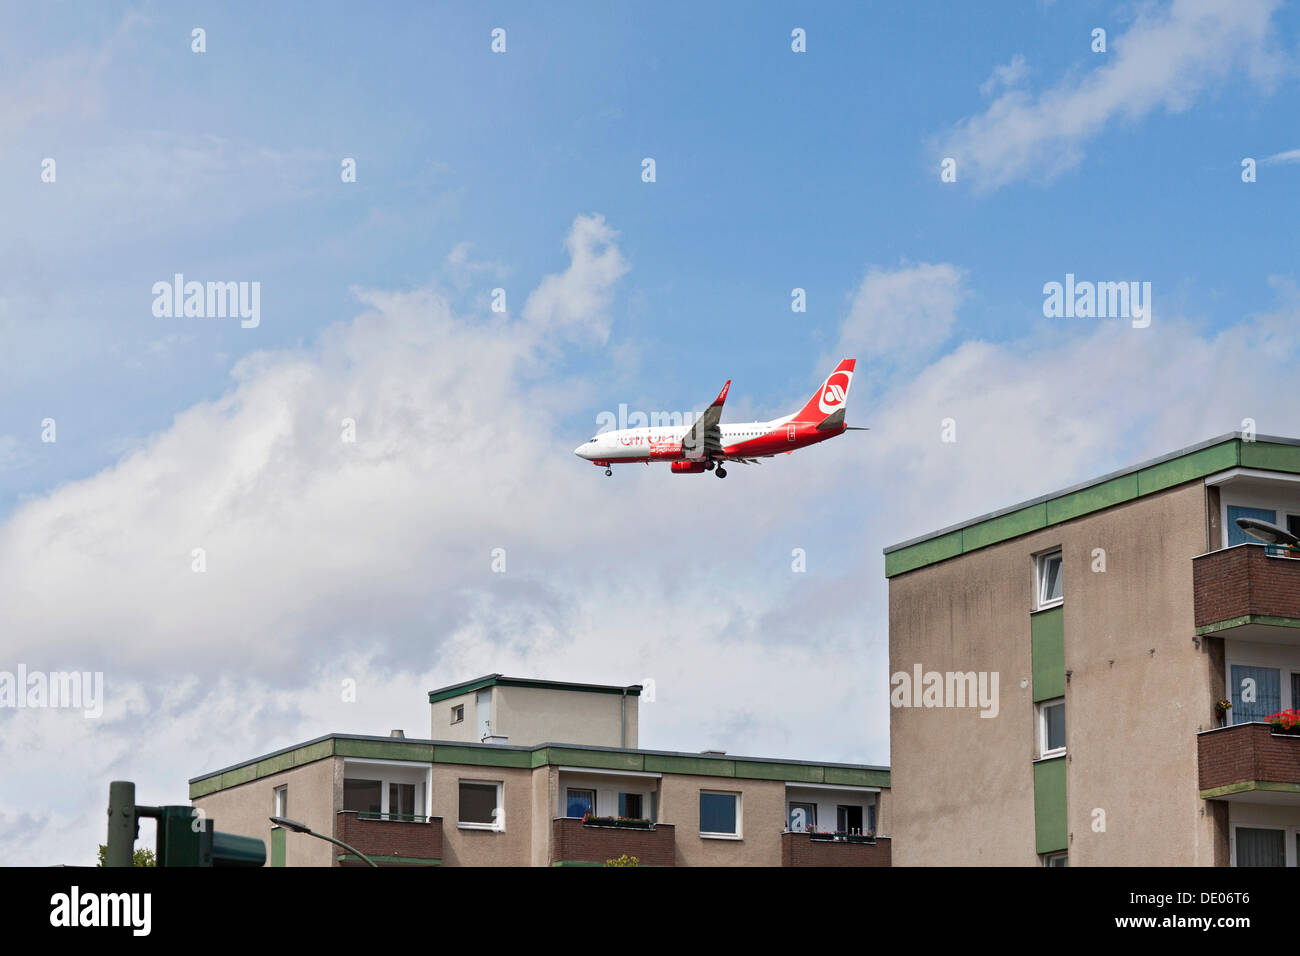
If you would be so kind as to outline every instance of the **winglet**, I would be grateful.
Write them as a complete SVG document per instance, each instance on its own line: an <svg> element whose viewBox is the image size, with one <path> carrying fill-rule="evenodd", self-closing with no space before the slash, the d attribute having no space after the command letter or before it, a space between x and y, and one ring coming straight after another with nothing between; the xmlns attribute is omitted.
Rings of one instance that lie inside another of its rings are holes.
<svg viewBox="0 0 1300 956"><path fill-rule="evenodd" d="M710 407L721 406L724 404L731 381L729 379L724 385L717 397L711 405Z"/></svg>

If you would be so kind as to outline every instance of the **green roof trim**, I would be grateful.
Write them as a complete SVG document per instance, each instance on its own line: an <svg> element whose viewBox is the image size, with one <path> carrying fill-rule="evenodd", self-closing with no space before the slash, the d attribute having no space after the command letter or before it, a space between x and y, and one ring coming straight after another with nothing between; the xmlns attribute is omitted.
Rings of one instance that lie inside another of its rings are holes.
<svg viewBox="0 0 1300 956"><path fill-rule="evenodd" d="M507 677L500 674L491 674L468 681L428 691L428 699L430 704L458 697L494 686L517 687L632 696L640 696L642 685L610 685L563 682Z"/></svg>
<svg viewBox="0 0 1300 956"><path fill-rule="evenodd" d="M1258 791L1289 793L1300 793L1300 783L1249 780L1200 791L1198 796L1202 799L1216 799L1240 793Z"/></svg>
<svg viewBox="0 0 1300 956"><path fill-rule="evenodd" d="M1173 487L1236 467L1300 474L1300 440L1261 435L1252 440L1239 433L1229 433L1170 454L1065 489L885 548L885 576L889 578Z"/></svg>
<svg viewBox="0 0 1300 956"><path fill-rule="evenodd" d="M888 767L704 754L695 754L547 743L529 747L333 734L189 780L191 800L325 758L379 759L468 766L525 769L554 766L781 781L799 783L890 788L890 771Z"/></svg>
<svg viewBox="0 0 1300 956"><path fill-rule="evenodd" d="M1253 624L1281 627L1300 628L1300 618L1281 617L1261 615L1244 615L1196 627L1196 633L1200 637L1220 631Z"/></svg>

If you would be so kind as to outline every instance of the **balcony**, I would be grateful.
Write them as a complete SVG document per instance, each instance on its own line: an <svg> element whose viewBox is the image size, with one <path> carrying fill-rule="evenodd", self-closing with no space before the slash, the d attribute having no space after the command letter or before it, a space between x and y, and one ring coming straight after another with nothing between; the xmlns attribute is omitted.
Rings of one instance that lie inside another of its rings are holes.
<svg viewBox="0 0 1300 956"><path fill-rule="evenodd" d="M335 838L353 847L381 865L431 866L440 864L442 855L442 817L387 815L354 811L339 811L336 815ZM353 855L340 850L337 857L339 863L345 865L366 865Z"/></svg>
<svg viewBox="0 0 1300 956"><path fill-rule="evenodd" d="M850 842L842 840L816 839L807 832L786 831L782 835L782 867L891 867L891 840L887 837L876 837L868 842Z"/></svg>
<svg viewBox="0 0 1300 956"><path fill-rule="evenodd" d="M640 866L675 866L675 828L672 824L656 823L649 829L591 825L578 818L557 818L553 822L552 864L557 866L570 865L603 865L624 855L636 857Z"/></svg>
<svg viewBox="0 0 1300 956"><path fill-rule="evenodd" d="M1230 799L1237 795L1250 794L1249 799L1268 802L1300 804L1300 736L1274 733L1271 724L1251 722L1205 731L1198 734L1198 785L1202 799Z"/></svg>
<svg viewBox="0 0 1300 956"><path fill-rule="evenodd" d="M1196 633L1273 643L1300 642L1300 558L1294 557L1295 552L1274 546L1245 544L1201 555L1193 560L1194 613Z"/></svg>

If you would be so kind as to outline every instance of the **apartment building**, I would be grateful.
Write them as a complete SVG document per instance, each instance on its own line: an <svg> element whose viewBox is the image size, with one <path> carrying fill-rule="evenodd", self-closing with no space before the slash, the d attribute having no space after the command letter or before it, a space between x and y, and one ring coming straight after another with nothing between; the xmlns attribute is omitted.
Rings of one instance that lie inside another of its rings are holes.
<svg viewBox="0 0 1300 956"><path fill-rule="evenodd" d="M511 678L496 674L430 691L431 739L331 734L191 779L190 798L222 831L264 839L270 866L366 866L358 852L381 865L606 865L611 860L634 857L639 865L890 866L888 767L732 756L721 752L685 753L638 749L639 686L598 685ZM289 818L351 849L273 824L270 816Z"/></svg>
<svg viewBox="0 0 1300 956"><path fill-rule="evenodd" d="M1296 865L1300 860L1300 738L1275 732L1263 717L1300 704L1300 562L1289 549L1262 544L1240 530L1236 518L1258 518L1300 534L1300 441L1233 433L885 549L890 629L892 830L899 865ZM995 708L970 705L978 681L997 688ZM1216 705L1223 697L1232 702L1225 716Z"/></svg>

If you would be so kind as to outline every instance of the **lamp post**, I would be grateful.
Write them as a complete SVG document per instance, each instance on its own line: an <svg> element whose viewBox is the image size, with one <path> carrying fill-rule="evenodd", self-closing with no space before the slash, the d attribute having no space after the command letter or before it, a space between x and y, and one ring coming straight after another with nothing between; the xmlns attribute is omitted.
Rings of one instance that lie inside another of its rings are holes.
<svg viewBox="0 0 1300 956"><path fill-rule="evenodd" d="M1254 518L1238 517L1236 521L1237 526L1248 535L1266 543L1282 547L1292 551L1300 550L1300 538L1286 529L1269 522Z"/></svg>
<svg viewBox="0 0 1300 956"><path fill-rule="evenodd" d="M305 824L285 817L269 816L271 822L283 828L291 831L310 835L334 844L355 855L371 867L378 868L378 865L367 856L355 848L343 842L312 830Z"/></svg>

